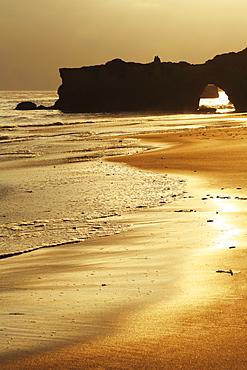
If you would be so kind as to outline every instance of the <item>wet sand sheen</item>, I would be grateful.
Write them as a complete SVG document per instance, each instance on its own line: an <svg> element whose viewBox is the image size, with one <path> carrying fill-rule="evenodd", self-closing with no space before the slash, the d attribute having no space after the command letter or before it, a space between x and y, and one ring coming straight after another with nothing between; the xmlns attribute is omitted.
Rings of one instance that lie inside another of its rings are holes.
<svg viewBox="0 0 247 370"><path fill-rule="evenodd" d="M136 155L111 159L144 169L169 173L183 174L188 180L188 194L167 207L122 217L123 223L127 219L134 224L133 228L125 233L84 243L83 254L79 245L69 249L60 248L48 251L40 251L30 255L15 257L4 262L4 286L6 297L6 312L16 313L15 298L19 296L18 311L25 306L23 302L28 297L35 318L44 329L49 321L51 331L45 336L56 335L60 328L61 345L57 342L52 350L42 350L42 345L31 354L11 354L12 360L4 365L3 369L55 369L59 368L70 369L177 369L246 369L246 249L245 242L247 191L246 180L246 130L242 128L222 129L215 130L207 129L157 135L146 135L139 138L152 142L173 143L172 147ZM46 312L40 302L42 298L46 301L61 300L54 307L53 314ZM40 301L27 295L31 291L39 294ZM24 316L15 315L15 323L20 325ZM62 341L70 332L70 345L65 345ZM226 273L217 274L217 270L227 271L231 269L234 275ZM57 312L58 308L68 305L64 312ZM60 320L60 324L52 331L52 325ZM17 274L21 278L13 287ZM32 321L29 316L25 319Z"/></svg>

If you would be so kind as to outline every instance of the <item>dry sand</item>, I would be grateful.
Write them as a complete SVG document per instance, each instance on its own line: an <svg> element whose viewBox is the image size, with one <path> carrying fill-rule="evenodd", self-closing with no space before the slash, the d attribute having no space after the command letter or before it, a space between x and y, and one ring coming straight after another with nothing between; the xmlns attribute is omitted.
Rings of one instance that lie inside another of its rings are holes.
<svg viewBox="0 0 247 370"><path fill-rule="evenodd" d="M187 192L183 197L164 207L123 216L120 221L132 223L132 228L126 232L73 245L38 251L1 261L1 294L5 323L1 329L2 345L2 369L9 369L246 369L247 358L246 351L246 246L245 241L247 193L247 168L246 163L247 129L239 127L232 128L189 130L157 135L146 135L139 138L162 148L141 154L111 159L144 169L186 176L188 183Z"/></svg>

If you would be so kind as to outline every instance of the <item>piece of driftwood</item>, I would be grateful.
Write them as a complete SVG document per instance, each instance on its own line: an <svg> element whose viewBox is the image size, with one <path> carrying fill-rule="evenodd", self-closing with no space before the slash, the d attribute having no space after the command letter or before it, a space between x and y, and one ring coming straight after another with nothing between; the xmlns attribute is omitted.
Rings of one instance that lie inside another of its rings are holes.
<svg viewBox="0 0 247 370"><path fill-rule="evenodd" d="M229 270L218 270L215 272L220 273L227 273L233 275L233 271L231 269Z"/></svg>

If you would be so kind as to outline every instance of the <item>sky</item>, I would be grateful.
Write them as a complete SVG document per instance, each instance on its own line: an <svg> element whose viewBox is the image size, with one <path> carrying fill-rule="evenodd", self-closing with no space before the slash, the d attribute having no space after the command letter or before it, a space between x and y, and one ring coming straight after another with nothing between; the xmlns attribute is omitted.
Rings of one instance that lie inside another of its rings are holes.
<svg viewBox="0 0 247 370"><path fill-rule="evenodd" d="M247 47L247 25L246 21L247 7L247 0L0 0L0 90L56 90L61 83L59 68L67 67L71 68L92 65L103 64L115 58L120 58L124 60L145 63L150 63L157 54L163 62L171 62L185 61L195 64L202 63L218 54L234 51L240 51Z"/></svg>

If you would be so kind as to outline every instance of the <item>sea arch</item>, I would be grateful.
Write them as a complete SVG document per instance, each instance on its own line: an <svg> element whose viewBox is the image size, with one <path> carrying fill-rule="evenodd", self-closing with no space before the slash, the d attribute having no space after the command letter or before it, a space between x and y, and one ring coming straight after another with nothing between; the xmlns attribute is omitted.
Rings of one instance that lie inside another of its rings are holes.
<svg viewBox="0 0 247 370"><path fill-rule="evenodd" d="M62 84L58 90L59 98L53 108L68 112L152 111L161 111L171 113L193 113L198 109L200 97L207 84L211 83L217 86L225 92L234 106L237 112L247 112L247 48L240 52L218 55L204 63L195 65L184 62L175 63L171 62L162 62L157 58L152 62L146 64L122 61L118 59L108 62L104 65L92 66L87 66L79 68L60 68L60 75L62 79Z"/></svg>
<svg viewBox="0 0 247 370"><path fill-rule="evenodd" d="M207 84L201 96L200 95L199 106L199 110L202 111L214 112L215 111L219 113L227 112L231 112L235 111L235 107L230 100L230 99L227 93L222 89L214 84Z"/></svg>

